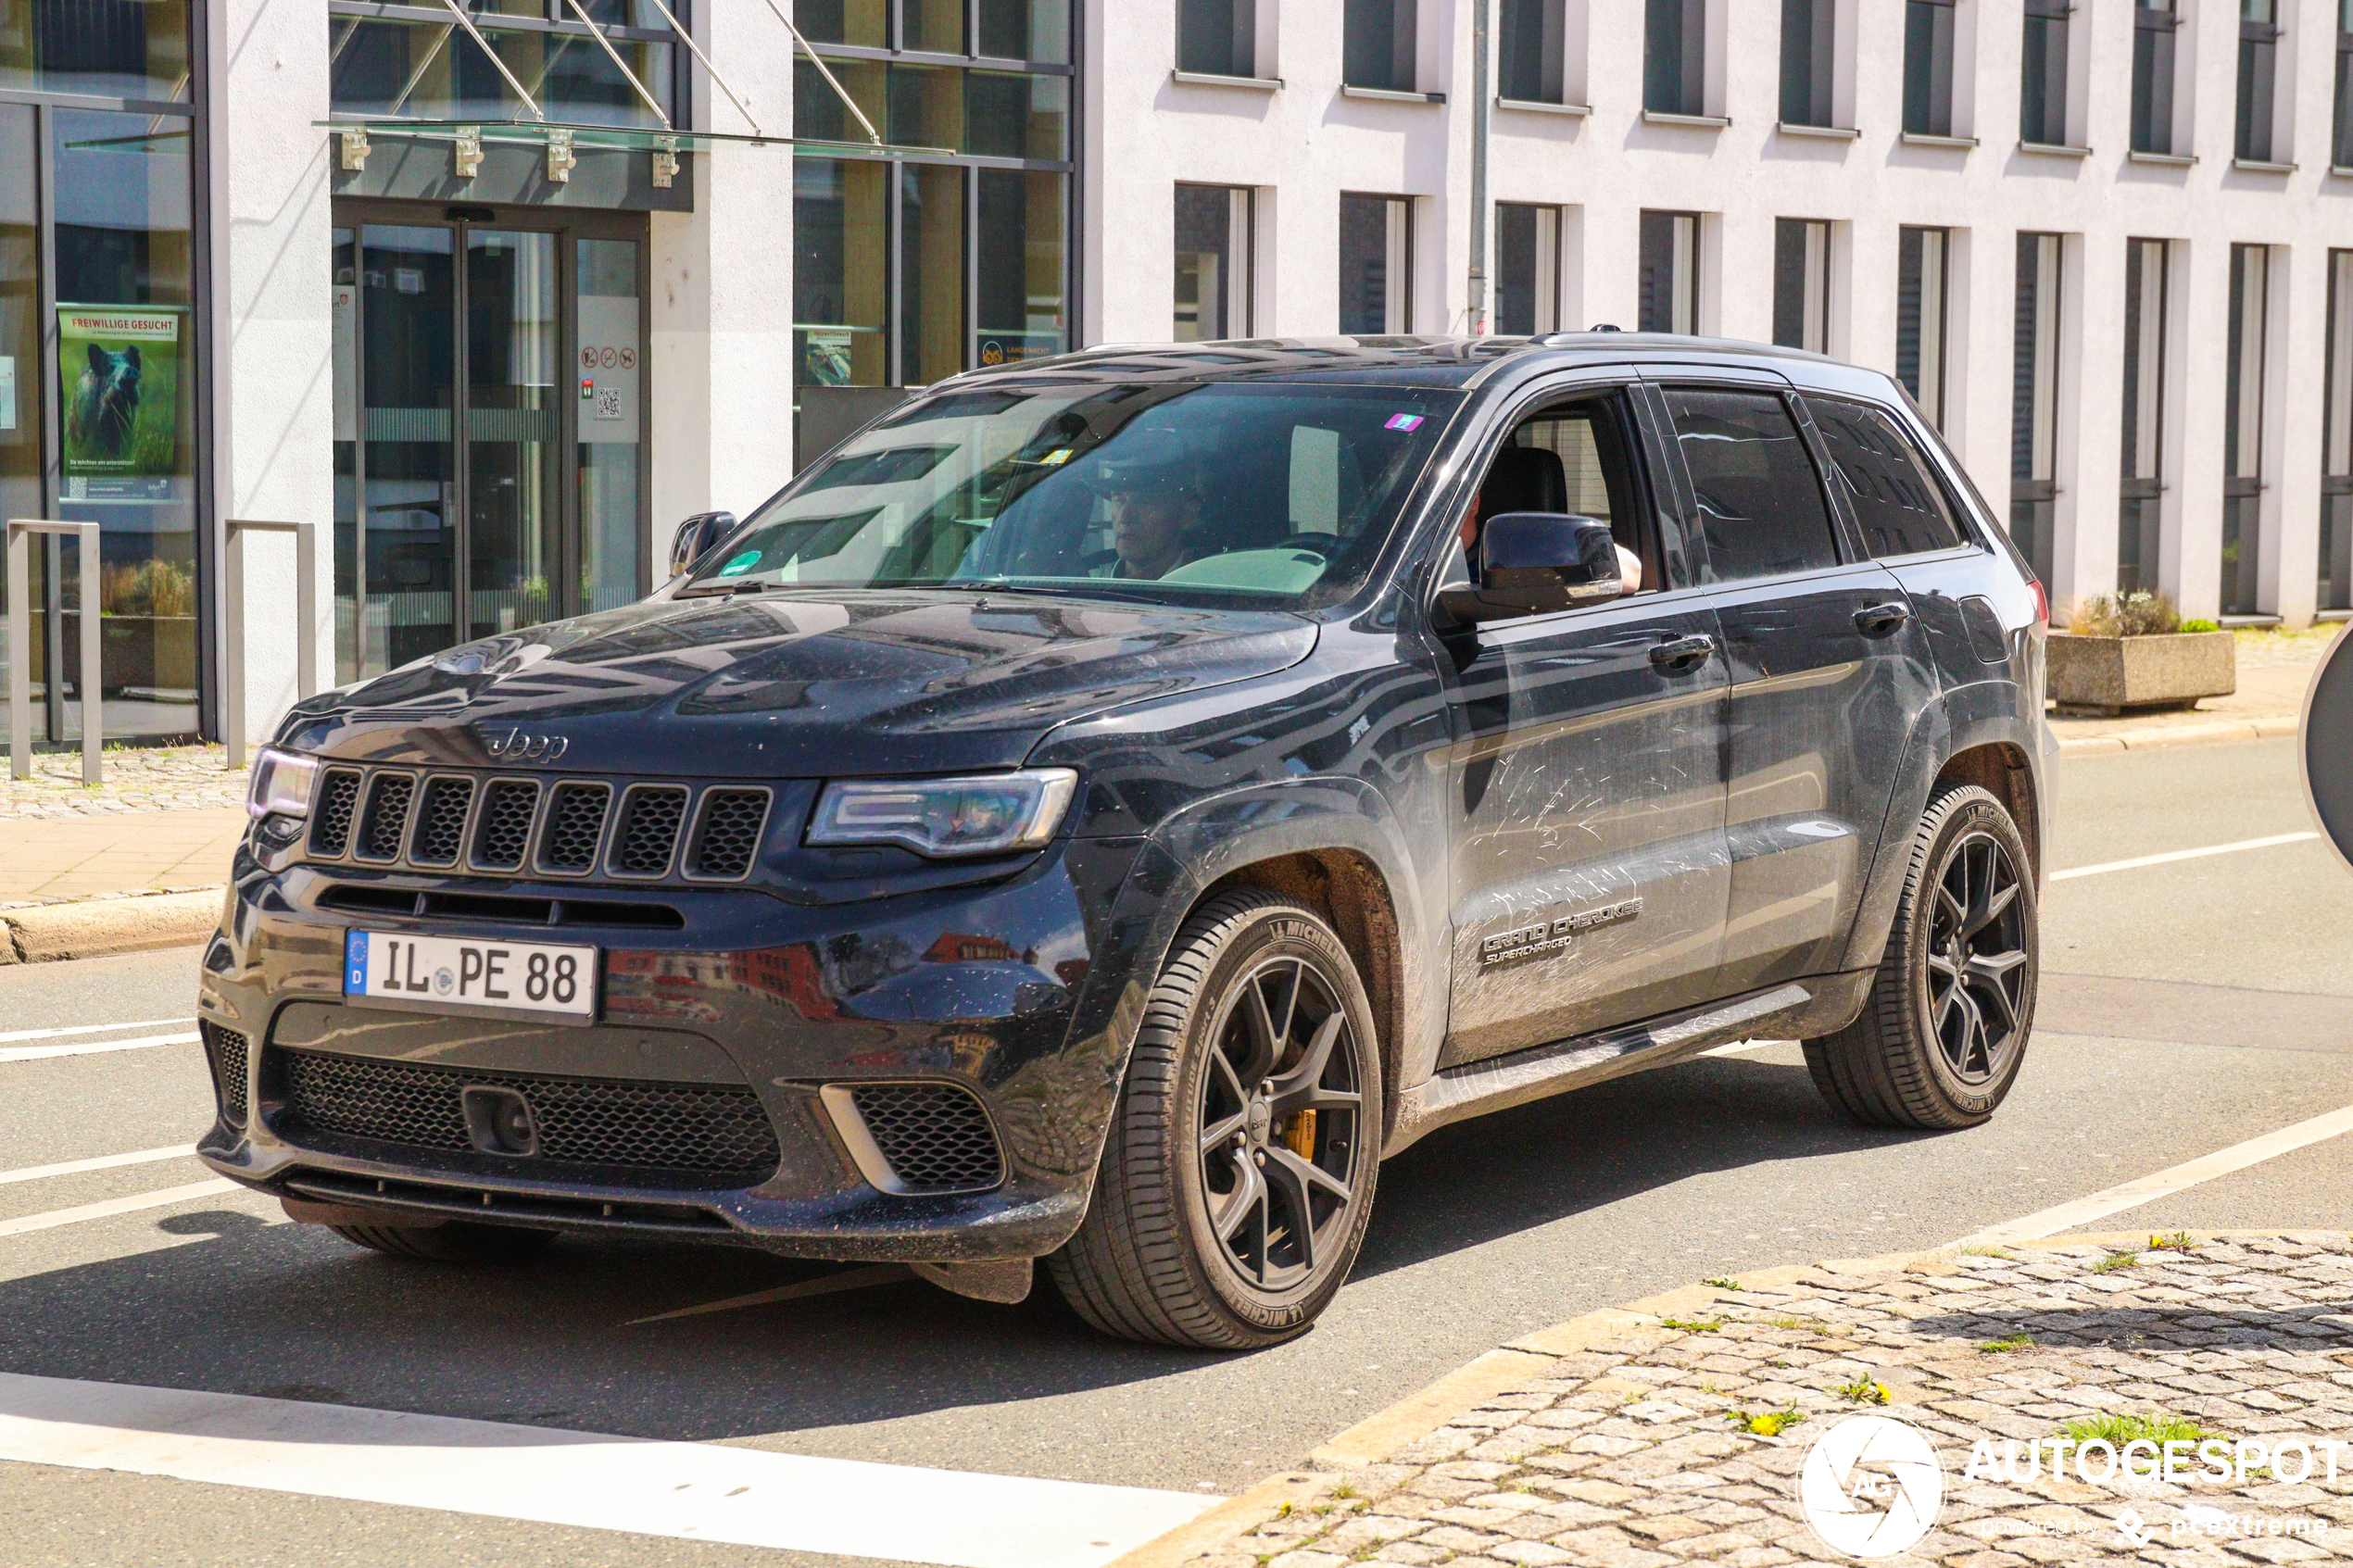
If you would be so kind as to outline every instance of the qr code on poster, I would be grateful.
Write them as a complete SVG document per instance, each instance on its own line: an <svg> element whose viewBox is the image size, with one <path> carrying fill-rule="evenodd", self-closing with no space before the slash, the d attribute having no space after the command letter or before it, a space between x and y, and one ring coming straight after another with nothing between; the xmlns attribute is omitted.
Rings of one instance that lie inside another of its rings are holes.
<svg viewBox="0 0 2353 1568"><path fill-rule="evenodd" d="M624 418L621 390L615 387L597 388L594 398L594 417L600 420L620 420Z"/></svg>

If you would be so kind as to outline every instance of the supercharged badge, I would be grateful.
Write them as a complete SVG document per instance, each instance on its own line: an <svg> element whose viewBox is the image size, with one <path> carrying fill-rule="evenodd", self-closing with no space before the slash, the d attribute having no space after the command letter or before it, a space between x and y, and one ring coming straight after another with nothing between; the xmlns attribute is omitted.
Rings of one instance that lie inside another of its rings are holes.
<svg viewBox="0 0 2353 1568"><path fill-rule="evenodd" d="M1643 901L1637 897L1605 906L1566 915L1546 922L1534 924L1484 939L1480 947L1480 963L1485 966L1563 951L1576 936L1592 930L1634 918L1640 913Z"/></svg>

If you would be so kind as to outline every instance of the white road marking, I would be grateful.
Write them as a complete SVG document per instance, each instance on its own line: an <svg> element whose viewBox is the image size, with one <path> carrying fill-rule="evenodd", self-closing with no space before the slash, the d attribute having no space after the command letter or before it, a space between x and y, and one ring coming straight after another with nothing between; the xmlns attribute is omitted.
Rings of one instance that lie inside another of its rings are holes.
<svg viewBox="0 0 2353 1568"><path fill-rule="evenodd" d="M0 1460L168 1476L189 1481L663 1537L975 1568L1097 1568L1216 1505L1214 1496L930 1469L223 1394L0 1374Z"/></svg>
<svg viewBox="0 0 2353 1568"><path fill-rule="evenodd" d="M193 1016L157 1020L26 1030L0 1033L0 1044L33 1039L42 1039L70 1035L107 1033L194 1023L197 1021Z"/></svg>
<svg viewBox="0 0 2353 1568"><path fill-rule="evenodd" d="M2316 832L2305 831L2200 847L2150 855L2052 872L2050 879L2054 883L2070 879L2313 840L2321 835Z"/></svg>
<svg viewBox="0 0 2353 1568"><path fill-rule="evenodd" d="M180 1145L0 1172L0 1185L26 1182L86 1172L132 1165L193 1155L194 1145Z"/></svg>
<svg viewBox="0 0 2353 1568"><path fill-rule="evenodd" d="M915 1277L904 1265L886 1264L841 1271L812 1280L717 1300L626 1322L623 1326L632 1326L887 1285Z"/></svg>
<svg viewBox="0 0 2353 1568"><path fill-rule="evenodd" d="M2296 1150L2353 1131L2352 1105L2277 1130L2135 1180L1973 1234L1956 1244L1990 1244L2044 1238L2070 1230Z"/></svg>
<svg viewBox="0 0 2353 1568"><path fill-rule="evenodd" d="M212 1179L60 1210L0 1221L0 1238L163 1206L186 1200L239 1190L238 1184L220 1178Z"/></svg>
<svg viewBox="0 0 2353 1568"><path fill-rule="evenodd" d="M0 1063L110 1052L196 1042L201 1037L195 1031L120 1040L39 1046L27 1046L0 1048Z"/></svg>

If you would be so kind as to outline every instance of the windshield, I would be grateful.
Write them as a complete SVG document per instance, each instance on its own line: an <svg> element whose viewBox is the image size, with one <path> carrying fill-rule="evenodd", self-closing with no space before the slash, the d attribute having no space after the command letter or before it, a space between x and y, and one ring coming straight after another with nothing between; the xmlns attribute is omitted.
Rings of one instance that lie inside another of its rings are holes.
<svg viewBox="0 0 2353 1568"><path fill-rule="evenodd" d="M849 443L701 561L685 594L791 587L1001 586L1187 603L1230 601L1295 608L1338 601L1361 584L1460 395L1422 389L1186 384L1140 386L1061 383L945 395L920 402Z"/></svg>

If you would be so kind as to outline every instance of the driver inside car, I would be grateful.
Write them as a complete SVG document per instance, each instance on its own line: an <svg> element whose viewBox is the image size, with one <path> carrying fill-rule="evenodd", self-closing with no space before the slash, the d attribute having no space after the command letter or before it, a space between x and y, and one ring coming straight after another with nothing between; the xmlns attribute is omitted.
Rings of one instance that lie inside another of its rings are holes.
<svg viewBox="0 0 2353 1568"><path fill-rule="evenodd" d="M1090 569L1089 576L1146 581L1155 580L1206 553L1196 536L1201 519L1199 485L1192 464L1180 452L1156 451L1108 465L1101 487L1111 521L1112 557Z"/></svg>

